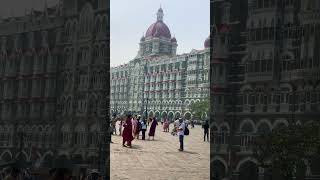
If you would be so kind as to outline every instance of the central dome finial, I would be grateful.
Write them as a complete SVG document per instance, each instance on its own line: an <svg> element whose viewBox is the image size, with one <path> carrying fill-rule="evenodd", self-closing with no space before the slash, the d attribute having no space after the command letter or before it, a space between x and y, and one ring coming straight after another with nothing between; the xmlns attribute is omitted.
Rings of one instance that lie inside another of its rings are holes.
<svg viewBox="0 0 320 180"><path fill-rule="evenodd" d="M163 21L163 17L164 15L163 11L161 7L161 4L160 7L157 13L157 21Z"/></svg>

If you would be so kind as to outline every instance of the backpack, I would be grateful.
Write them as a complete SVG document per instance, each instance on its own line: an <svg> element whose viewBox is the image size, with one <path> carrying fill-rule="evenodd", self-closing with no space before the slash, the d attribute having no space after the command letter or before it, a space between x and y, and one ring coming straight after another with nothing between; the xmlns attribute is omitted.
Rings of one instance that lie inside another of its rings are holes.
<svg viewBox="0 0 320 180"><path fill-rule="evenodd" d="M189 133L190 133L188 128L187 125L185 126L184 135L189 135Z"/></svg>
<svg viewBox="0 0 320 180"><path fill-rule="evenodd" d="M138 122L138 130L140 131L142 128L142 124L139 120Z"/></svg>

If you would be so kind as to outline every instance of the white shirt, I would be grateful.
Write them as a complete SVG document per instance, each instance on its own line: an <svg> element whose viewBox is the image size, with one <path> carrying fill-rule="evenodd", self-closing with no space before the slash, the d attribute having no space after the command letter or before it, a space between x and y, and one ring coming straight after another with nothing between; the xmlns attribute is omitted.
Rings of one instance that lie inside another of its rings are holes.
<svg viewBox="0 0 320 180"><path fill-rule="evenodd" d="M179 125L179 128L177 129L181 129L183 130L179 130L177 133L178 136L183 135L184 135L185 128L185 124L183 121L182 123L177 125Z"/></svg>
<svg viewBox="0 0 320 180"><path fill-rule="evenodd" d="M176 120L174 123L175 126L178 127L180 123L179 124L179 120Z"/></svg>
<svg viewBox="0 0 320 180"><path fill-rule="evenodd" d="M141 120L140 122L142 126L141 128L143 129L147 129L147 124L146 124Z"/></svg>

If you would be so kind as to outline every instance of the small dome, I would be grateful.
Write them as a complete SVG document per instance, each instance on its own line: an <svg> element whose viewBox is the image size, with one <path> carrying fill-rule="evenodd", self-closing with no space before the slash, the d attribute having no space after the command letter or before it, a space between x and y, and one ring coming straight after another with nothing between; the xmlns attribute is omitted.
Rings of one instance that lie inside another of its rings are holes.
<svg viewBox="0 0 320 180"><path fill-rule="evenodd" d="M143 35L140 40L140 41L144 41L145 39L145 37Z"/></svg>
<svg viewBox="0 0 320 180"><path fill-rule="evenodd" d="M209 37L205 40L204 45L205 48L210 48L210 37Z"/></svg>
<svg viewBox="0 0 320 180"><path fill-rule="evenodd" d="M171 40L171 42L177 42L176 38L174 36Z"/></svg>

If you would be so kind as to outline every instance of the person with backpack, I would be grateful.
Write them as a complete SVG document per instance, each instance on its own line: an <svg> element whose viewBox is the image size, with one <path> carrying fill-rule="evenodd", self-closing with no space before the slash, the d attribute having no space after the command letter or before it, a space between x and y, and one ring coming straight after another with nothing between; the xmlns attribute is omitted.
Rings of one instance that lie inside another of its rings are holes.
<svg viewBox="0 0 320 180"><path fill-rule="evenodd" d="M185 133L186 125L183 119L181 118L179 118L179 125L177 127L177 134L179 138L180 148L177 150L181 151L184 151L184 137Z"/></svg>
<svg viewBox="0 0 320 180"><path fill-rule="evenodd" d="M147 129L147 123L145 119L141 120L140 121L142 135L142 140L145 140L145 133Z"/></svg>

